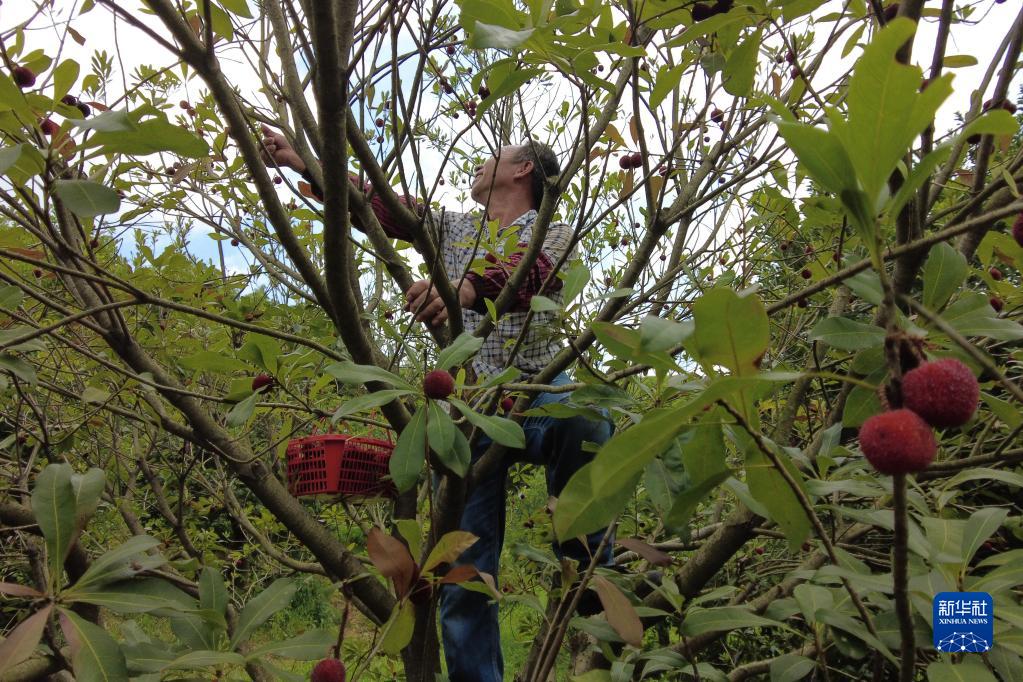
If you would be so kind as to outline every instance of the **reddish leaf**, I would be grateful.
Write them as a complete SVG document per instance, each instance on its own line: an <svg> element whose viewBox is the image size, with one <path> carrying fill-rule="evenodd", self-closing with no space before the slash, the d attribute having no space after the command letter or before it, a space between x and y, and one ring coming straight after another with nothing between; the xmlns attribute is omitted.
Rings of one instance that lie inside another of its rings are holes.
<svg viewBox="0 0 1023 682"><path fill-rule="evenodd" d="M17 597L41 597L44 595L33 588L14 583L0 582L0 594Z"/></svg>
<svg viewBox="0 0 1023 682"><path fill-rule="evenodd" d="M633 538L623 538L616 541L620 546L634 552L647 561L654 565L664 567L672 564L672 558L665 553L640 540Z"/></svg>
<svg viewBox="0 0 1023 682"><path fill-rule="evenodd" d="M625 642L636 647L642 646L643 626L638 615L626 596L610 581L600 576L594 576L593 585L603 606L608 623Z"/></svg>
<svg viewBox="0 0 1023 682"><path fill-rule="evenodd" d="M395 538L385 533L378 528L372 528L367 540L367 549L372 562L382 575L393 580L396 593L399 598L406 595L417 577L418 572L414 561L405 545Z"/></svg>
<svg viewBox="0 0 1023 682"><path fill-rule="evenodd" d="M41 638L53 607L52 603L29 617L14 628L0 644L0 678L3 678L6 672L15 666L29 658L35 650Z"/></svg>
<svg viewBox="0 0 1023 682"><path fill-rule="evenodd" d="M302 196L313 199L319 199L312 190L311 184L303 181L298 181L298 187L299 191Z"/></svg>
<svg viewBox="0 0 1023 682"><path fill-rule="evenodd" d="M459 565L452 568L444 575L440 581L443 584L455 584L462 583L475 577L480 574L473 565Z"/></svg>

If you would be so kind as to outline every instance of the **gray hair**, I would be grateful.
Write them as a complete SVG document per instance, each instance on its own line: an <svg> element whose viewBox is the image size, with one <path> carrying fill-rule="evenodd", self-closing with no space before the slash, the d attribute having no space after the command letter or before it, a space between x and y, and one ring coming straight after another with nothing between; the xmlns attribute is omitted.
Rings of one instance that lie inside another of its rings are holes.
<svg viewBox="0 0 1023 682"><path fill-rule="evenodd" d="M527 140L519 146L519 155L516 161L531 161L533 165L531 180L532 203L534 208L539 208L544 192L547 177L559 175L561 171L558 159L553 150L546 144L533 140Z"/></svg>

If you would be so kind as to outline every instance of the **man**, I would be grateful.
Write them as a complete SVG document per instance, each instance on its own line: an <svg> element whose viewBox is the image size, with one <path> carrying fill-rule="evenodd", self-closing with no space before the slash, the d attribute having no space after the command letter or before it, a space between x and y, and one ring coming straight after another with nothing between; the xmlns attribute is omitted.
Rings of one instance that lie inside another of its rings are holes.
<svg viewBox="0 0 1023 682"><path fill-rule="evenodd" d="M447 275L457 290L466 329L472 332L486 316L485 298L496 299L528 246L547 177L560 173L556 156L546 145L532 142L516 146L506 146L476 169L471 188L471 198L485 207L485 216L498 222L502 236L517 230L517 252L492 255L493 264L481 274L470 272L461 278L474 258L478 231L483 228L481 215L445 212L440 230L440 249ZM497 578L505 527L506 477L509 466L519 461L545 465L548 495L558 496L572 475L593 457L582 449L583 442L602 444L611 436L611 422L574 418L529 417L523 422L527 448L510 454L504 466L469 492L460 527L480 538L459 560ZM561 303L561 282L554 276L544 289L544 283L571 243L571 228L563 223L550 224L541 253L509 308L472 362L479 377L494 376L512 364L528 377L543 369L564 346L555 333L553 312L535 313L515 356L510 355L525 326L532 296L541 294ZM446 584L441 590L441 627L450 682L498 682L504 678L497 605L482 594ZM408 310L428 326L442 324L447 318L447 310L429 280L419 280L405 292ZM304 164L283 136L264 126L265 160L293 168L307 177ZM588 565L604 533L600 531L587 537L587 547L575 540L554 547L556 553ZM371 204L385 232L393 238L410 239L376 197ZM569 400L570 393L539 393L531 407ZM473 450L474 461L483 454L492 441L484 435ZM610 544L599 557L602 564L611 564ZM569 383L568 375L561 374L551 383L558 385ZM597 610L591 597L585 610L592 614Z"/></svg>

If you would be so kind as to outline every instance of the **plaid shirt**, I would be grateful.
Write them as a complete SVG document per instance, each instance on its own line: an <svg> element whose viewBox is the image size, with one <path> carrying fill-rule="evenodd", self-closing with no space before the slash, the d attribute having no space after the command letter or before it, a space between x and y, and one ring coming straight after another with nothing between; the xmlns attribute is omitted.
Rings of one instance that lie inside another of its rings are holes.
<svg viewBox="0 0 1023 682"><path fill-rule="evenodd" d="M555 313L550 311L535 313L512 363L509 362L512 350L525 325L532 297L541 294L563 306L562 281L555 276L541 292L543 283L571 244L573 230L566 223L551 223L541 251L520 289L516 290L512 302L473 360L473 367L479 377L495 376L511 363L528 377L539 372L553 359L563 346L554 325ZM486 317L485 298L496 299L522 258L531 238L538 211L530 210L502 229L498 236L503 236L510 230L518 230L517 248L511 253L494 255L498 261L482 273L468 272L466 278L476 290L476 302L472 309L462 310L465 327L470 332L474 331ZM444 212L440 231L440 250L449 279L456 280L464 274L473 258L486 254L474 250L477 235L482 227L480 214ZM370 198L370 204L384 231L391 238L410 240L410 236L394 219L375 192ZM302 173L315 195L322 198L322 192L307 173ZM405 196L401 201L421 214L422 206ZM368 192L372 186L366 182L362 188ZM357 176L349 176L353 182L358 183ZM574 249L567 260L577 256Z"/></svg>
<svg viewBox="0 0 1023 682"><path fill-rule="evenodd" d="M551 311L535 312L513 362L509 363L510 354L525 325L532 296L541 294L562 305L562 280L553 276L547 287L541 291L541 286L571 244L572 230L566 223L553 223L549 226L541 252L507 311L501 318L473 361L473 367L479 376L494 376L511 363L528 376L541 371L563 347L554 324L556 313ZM475 307L463 311L466 330L474 331L486 317L484 298L496 299L528 247L537 213L531 209L500 231L502 236L509 230L518 230L517 250L508 254L495 254L499 262L480 273L468 273L467 278L478 292ZM447 273L453 279L460 277L471 261L477 234L481 227L479 214L445 213L442 228L441 251Z"/></svg>

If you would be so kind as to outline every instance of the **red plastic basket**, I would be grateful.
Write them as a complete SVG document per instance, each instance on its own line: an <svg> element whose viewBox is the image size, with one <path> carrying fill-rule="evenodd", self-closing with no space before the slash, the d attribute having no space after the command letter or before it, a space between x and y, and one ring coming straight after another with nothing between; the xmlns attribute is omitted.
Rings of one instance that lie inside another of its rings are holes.
<svg viewBox="0 0 1023 682"><path fill-rule="evenodd" d="M356 498L394 497L398 494L392 483L384 477L389 475L389 460L394 447L392 442L368 437L339 434L321 434L289 441L286 451L286 461L289 492L294 496L327 495L339 495Z"/></svg>

